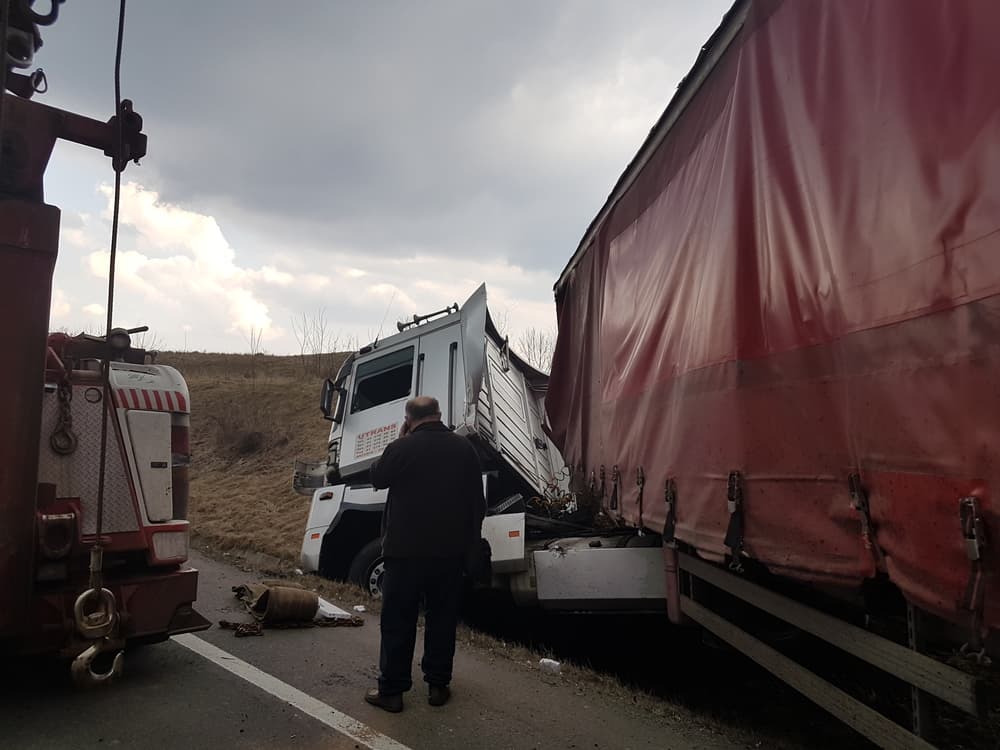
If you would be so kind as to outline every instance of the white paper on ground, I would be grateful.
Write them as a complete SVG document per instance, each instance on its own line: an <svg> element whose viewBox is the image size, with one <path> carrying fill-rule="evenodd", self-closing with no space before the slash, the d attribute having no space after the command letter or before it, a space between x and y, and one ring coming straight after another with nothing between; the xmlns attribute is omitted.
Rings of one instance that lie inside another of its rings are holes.
<svg viewBox="0 0 1000 750"><path fill-rule="evenodd" d="M352 615L345 610L327 601L321 597L318 598L318 607L314 620L335 619L349 619Z"/></svg>

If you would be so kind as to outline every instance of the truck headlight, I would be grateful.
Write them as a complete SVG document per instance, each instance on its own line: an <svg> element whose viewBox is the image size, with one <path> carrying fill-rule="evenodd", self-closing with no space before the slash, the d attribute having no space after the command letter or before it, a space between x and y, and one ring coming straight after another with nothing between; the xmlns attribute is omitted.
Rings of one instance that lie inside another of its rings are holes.
<svg viewBox="0 0 1000 750"><path fill-rule="evenodd" d="M182 531L157 532L152 535L153 558L156 563L181 562L187 559L189 547L189 534L186 530Z"/></svg>

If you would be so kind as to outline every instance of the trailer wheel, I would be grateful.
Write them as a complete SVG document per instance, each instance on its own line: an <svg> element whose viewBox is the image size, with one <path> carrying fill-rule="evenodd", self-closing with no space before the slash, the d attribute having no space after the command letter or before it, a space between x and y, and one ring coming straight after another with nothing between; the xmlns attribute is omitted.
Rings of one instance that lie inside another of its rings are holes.
<svg viewBox="0 0 1000 750"><path fill-rule="evenodd" d="M382 583L384 571L384 560L382 556L381 539L374 539L365 545L354 558L350 566L348 574L348 580L361 588L374 598L381 598L382 592Z"/></svg>

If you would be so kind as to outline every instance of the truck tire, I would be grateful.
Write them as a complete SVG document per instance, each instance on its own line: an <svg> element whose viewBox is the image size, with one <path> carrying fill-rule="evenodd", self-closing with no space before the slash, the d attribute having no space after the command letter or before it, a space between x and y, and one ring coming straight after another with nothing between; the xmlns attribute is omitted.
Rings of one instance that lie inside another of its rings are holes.
<svg viewBox="0 0 1000 750"><path fill-rule="evenodd" d="M360 587L373 598L381 598L382 592L382 578L384 571L384 561L382 556L381 539L374 539L361 548L352 561L348 573L348 581Z"/></svg>

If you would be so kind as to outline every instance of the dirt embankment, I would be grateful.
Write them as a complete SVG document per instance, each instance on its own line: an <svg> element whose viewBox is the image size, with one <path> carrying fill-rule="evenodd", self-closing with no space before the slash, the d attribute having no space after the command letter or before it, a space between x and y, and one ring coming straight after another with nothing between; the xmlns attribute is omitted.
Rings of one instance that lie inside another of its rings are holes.
<svg viewBox="0 0 1000 750"><path fill-rule="evenodd" d="M323 457L329 428L318 408L323 379L336 371L346 354L324 355L324 359L255 355L164 352L156 362L177 367L187 380L191 397L191 432L192 454L190 515L193 531L202 542L222 551L256 551L293 563L297 560L310 500L291 489L293 462L298 457Z"/></svg>

